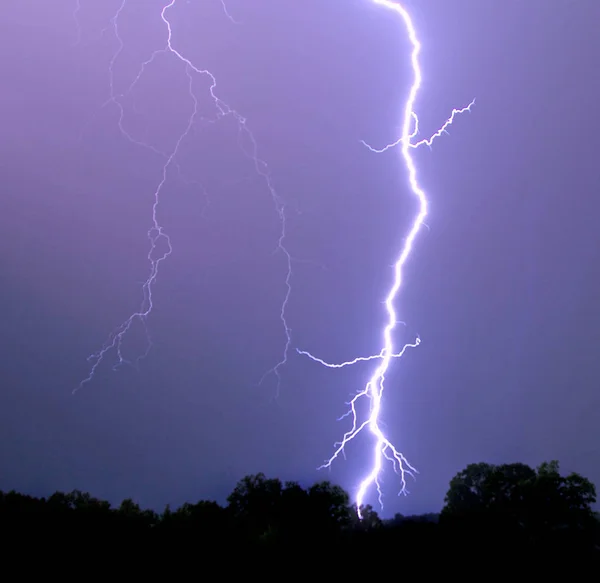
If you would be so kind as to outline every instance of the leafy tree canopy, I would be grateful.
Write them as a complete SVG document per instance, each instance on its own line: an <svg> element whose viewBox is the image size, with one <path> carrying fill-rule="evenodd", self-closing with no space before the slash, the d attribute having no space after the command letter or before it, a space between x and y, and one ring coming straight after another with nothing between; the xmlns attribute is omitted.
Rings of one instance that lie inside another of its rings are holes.
<svg viewBox="0 0 600 583"><path fill-rule="evenodd" d="M587 479L577 473L561 476L558 461L543 462L536 470L522 463L495 465L483 463L469 465L451 480L441 517L444 522L461 522L465 524L480 522L496 526L500 524L532 533L540 532L585 530L596 524L592 506L596 500L595 486Z"/></svg>

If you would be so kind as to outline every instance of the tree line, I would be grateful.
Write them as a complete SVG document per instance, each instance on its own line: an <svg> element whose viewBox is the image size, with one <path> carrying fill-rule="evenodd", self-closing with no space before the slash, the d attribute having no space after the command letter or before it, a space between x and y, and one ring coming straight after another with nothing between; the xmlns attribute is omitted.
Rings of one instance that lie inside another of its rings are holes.
<svg viewBox="0 0 600 583"><path fill-rule="evenodd" d="M300 569L311 565L334 568L339 575L344 569L357 576L360 570L383 569L385 564L395 565L406 575L412 567L417 574L425 562L428 572L437 565L450 570L475 561L496 562L496 569L525 564L544 565L581 565L600 560L600 523L593 509L596 499L595 485L579 474L561 475L557 461L551 461L534 468L520 463L497 465L482 463L468 465L451 480L441 513L416 516L397 516L383 520L371 506L361 508L361 520L346 490L325 480L306 488L295 482L286 482L260 474L243 477L228 496L226 505L204 500L159 512L143 508L129 498L116 507L85 492L56 493L42 499L11 491L0 495L0 548L31 549L59 546L92 556L98 552L107 562L151 556L156 565L178 555L179 563L218 562L221 555L230 557L221 566L221 575L239 568L274 569L283 561Z"/></svg>

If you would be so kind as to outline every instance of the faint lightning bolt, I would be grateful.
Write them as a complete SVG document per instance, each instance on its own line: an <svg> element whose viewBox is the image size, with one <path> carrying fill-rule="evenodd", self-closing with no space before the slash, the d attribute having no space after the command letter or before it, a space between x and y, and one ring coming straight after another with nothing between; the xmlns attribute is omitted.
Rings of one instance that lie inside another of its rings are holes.
<svg viewBox="0 0 600 583"><path fill-rule="evenodd" d="M413 79L403 110L401 135L396 141L380 149L376 149L363 142L371 151L381 153L396 146L400 147L401 157L408 175L409 188L418 201L418 213L409 231L394 266L394 279L385 301L387 321L383 329L383 346L380 352L371 356L361 357L339 364L331 364L305 351L297 351L326 367L339 368L371 360L380 361L366 385L348 404L350 408L346 415L352 417L352 426L336 444L334 453L321 468L328 468L339 455L344 453L346 445L367 428L375 439L371 468L360 482L355 498L358 515L360 519L365 497L372 486L376 487L379 503L383 508L383 496L381 488L381 476L385 459L389 461L400 478L400 494L406 494L406 476L414 477L417 471L395 447L380 428L385 376L393 359L402 357L407 349L419 346L420 338L398 350L394 346L393 333L398 320L394 305L403 282L403 268L412 251L415 239L424 223L428 210L428 201L425 193L418 181L416 167L411 153L413 149L423 145L431 146L434 140L444 134L459 114L470 111L474 101L462 109L454 109L446 122L431 137L415 142L411 141L418 135L419 123L414 107L422 81L422 74L419 62L421 45L410 15L404 6L391 0L370 0L375 4L395 12L403 22L412 48L410 56ZM356 404L365 396L370 402L369 415L360 423Z"/></svg>
<svg viewBox="0 0 600 583"><path fill-rule="evenodd" d="M220 0L221 5L223 12L228 19L234 24L240 24L240 22L234 19L234 18L229 11L225 2L225 0Z"/></svg>
<svg viewBox="0 0 600 583"><path fill-rule="evenodd" d="M277 395L280 387L280 369L287 361L291 338L291 330L286 319L286 312L291 292L292 258L285 245L287 216L284 203L275 189L267 164L258 155L257 143L243 116L224 102L216 93L217 82L215 77L209 70L198 67L174 47L172 25L167 16L178 0L171 0L161 8L160 17L166 29L166 42L164 48L154 51L148 60L143 63L127 91L119 95L115 94L113 68L124 47L119 31L119 19L128 1L122 0L110 22L118 47L109 64L109 97L103 107L113 103L119 110L118 126L122 135L134 144L146 148L163 157L165 162L162 168L162 176L154 192L150 228L147 233L150 244L148 255L149 275L142 285L142 301L139 309L131 314L124 322L113 331L100 349L87 358L92 363L88 376L74 389L74 393L93 380L98 368L110 352L115 352L117 361L113 368L132 363L124 358L122 350L123 340L135 322L140 322L146 331L147 341L146 351L136 359L136 363L147 356L152 345L145 323L153 308L153 292L160 265L173 251L170 238L160 223L158 215L161 193L167 181L169 171L173 166L178 170L176 158L183 143L188 136L198 114L198 103L193 88L193 74L208 77L210 83L209 92L217 112L215 121L225 117L231 117L237 121L241 149L253 163L256 173L264 180L274 205L281 227L275 251L283 255L286 267L284 298L280 310L280 317L285 337L285 342L282 356L278 363L263 375L261 382L270 374L274 374L277 380ZM193 107L184 131L180 134L171 152L167 154L146 143L134 139L123 127L124 109L121 100L132 91L148 67L152 65L156 57L162 54L171 55L182 64L189 81L188 88ZM228 11L224 0L219 0L226 16L231 22L236 22ZM77 15L81 8L78 0L73 17L77 22ZM250 145L250 152L243 144L241 137L245 136ZM159 251L159 244L164 244L165 250Z"/></svg>
<svg viewBox="0 0 600 583"><path fill-rule="evenodd" d="M75 24L76 34L76 38L75 45L79 44L81 37L81 28L79 22L78 15L81 9L80 0L76 0L75 4L75 8L72 15Z"/></svg>

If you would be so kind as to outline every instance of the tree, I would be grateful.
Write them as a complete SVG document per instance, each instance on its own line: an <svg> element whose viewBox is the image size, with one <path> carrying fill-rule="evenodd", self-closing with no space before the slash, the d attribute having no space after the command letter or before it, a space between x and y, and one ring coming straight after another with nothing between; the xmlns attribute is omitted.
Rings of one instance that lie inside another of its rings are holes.
<svg viewBox="0 0 600 583"><path fill-rule="evenodd" d="M255 540L271 538L279 525L282 499L283 485L279 479L267 479L263 473L249 475L240 480L227 499L229 513L244 535Z"/></svg>
<svg viewBox="0 0 600 583"><path fill-rule="evenodd" d="M308 489L308 500L311 511L311 518L322 527L337 530L346 527L350 524L352 516L352 510L350 506L350 499L348 493L339 486L331 484L329 481L324 481L315 484Z"/></svg>
<svg viewBox="0 0 600 583"><path fill-rule="evenodd" d="M318 539L341 531L350 525L352 511L349 504L349 495L341 488L326 481L317 483L305 490L295 482L288 482L284 485L279 479L267 479L263 473L247 476L240 480L228 498L228 510L236 526L245 537L255 541L266 542L295 540L297 544L301 540L314 542Z"/></svg>
<svg viewBox="0 0 600 583"><path fill-rule="evenodd" d="M451 480L449 489L445 498L445 506L442 512L442 516L446 521L450 518L455 518L475 520L485 515L485 520L489 522L491 513L501 516L508 512L518 512L528 485L534 480L536 475L534 470L524 464L517 463L497 466L485 463L469 464Z"/></svg>
<svg viewBox="0 0 600 583"><path fill-rule="evenodd" d="M558 461L544 462L539 466L532 494L529 499L530 507L530 517L539 528L545 529L569 531L570 535L577 531L585 531L594 525L595 519L592 506L596 501L596 490L594 484L580 474L572 473L565 477L560 475Z"/></svg>
<svg viewBox="0 0 600 583"><path fill-rule="evenodd" d="M116 511L116 515L120 520L121 524L125 526L129 529L134 529L144 531L157 525L159 521L158 515L153 510L142 510L139 505L129 498L122 501L119 507Z"/></svg>
<svg viewBox="0 0 600 583"><path fill-rule="evenodd" d="M593 530L594 518L591 506L596 500L595 487L590 481L575 472L565 477L560 474L558 461L544 462L535 470L522 463L495 465L482 463L469 465L452 479L445 500L445 504L440 519L446 524L461 525L480 535L482 530L500 536L510 533L516 542L525 540L539 544L568 537L572 541L582 542Z"/></svg>

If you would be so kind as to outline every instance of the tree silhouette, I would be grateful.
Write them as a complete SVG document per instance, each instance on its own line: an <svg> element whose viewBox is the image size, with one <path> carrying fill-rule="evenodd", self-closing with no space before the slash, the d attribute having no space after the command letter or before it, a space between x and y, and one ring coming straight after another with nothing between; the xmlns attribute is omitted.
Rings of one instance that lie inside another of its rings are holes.
<svg viewBox="0 0 600 583"><path fill-rule="evenodd" d="M451 524L481 535L493 536L496 545L499 539L503 539L502 544L529 544L534 546L566 544L568 540L580 548L591 545L597 523L592 508L596 498L595 486L587 479L576 473L565 476L560 475L558 461L544 462L535 470L522 463L495 465L483 463L469 465L451 480L441 515L441 521L447 525Z"/></svg>
<svg viewBox="0 0 600 583"><path fill-rule="evenodd" d="M282 482L278 479L267 479L263 473L248 475L238 482L233 491L227 499L229 513L245 538L255 541L267 541L273 537L279 526L282 502L282 496L284 488Z"/></svg>
<svg viewBox="0 0 600 583"><path fill-rule="evenodd" d="M214 501L186 502L173 511L168 505L161 514L140 507L135 501L127 498L114 508L109 503L77 489L69 493L56 492L45 499L14 492L0 493L0 523L5 571L11 563L23 567L9 548L18 550L24 556L40 557L54 544L58 545L53 557L62 562L86 558L86 564L97 566L114 560L114 568L123 570L121 563L128 561L133 574L145 569L155 576L156 565L162 564L172 575L174 568L212 569L216 562L221 575L259 573L264 577L269 569L281 577L280 564L293 565L293 576L299 576L295 569L334 567L337 577L360 578L362 568L372 571L375 565L370 558L389 557L405 570L413 557L429 556L435 566L466 568L474 559L492 568L519 569L527 562L538 570L547 564L555 570L559 564L586 565L600 558L600 522L591 508L597 498L594 485L579 474L560 475L558 462L547 462L535 469L520 463L497 465L482 463L469 465L451 480L441 515L401 516L383 521L369 505L361 507L361 520L345 489L324 480L305 488L296 482L284 482L260 473L244 477L236 484L224 507ZM45 576L49 565L40 560Z"/></svg>

